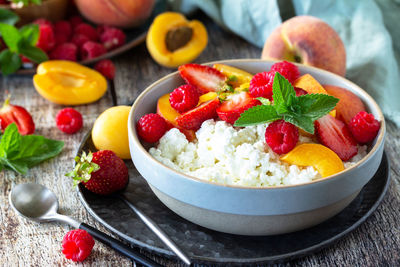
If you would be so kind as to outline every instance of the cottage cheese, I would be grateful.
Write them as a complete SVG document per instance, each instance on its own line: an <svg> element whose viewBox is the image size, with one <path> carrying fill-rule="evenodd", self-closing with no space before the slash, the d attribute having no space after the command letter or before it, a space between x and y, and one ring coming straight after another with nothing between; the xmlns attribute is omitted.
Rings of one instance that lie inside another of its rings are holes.
<svg viewBox="0 0 400 267"><path fill-rule="evenodd" d="M186 174L206 180L225 184L247 186L273 186L298 184L312 181L322 177L313 167L301 167L294 165L290 165L279 160L279 156L265 145L265 130L268 124L239 128L235 128L223 121L206 120L196 134L197 142L188 142L185 136L177 128L172 128L161 138L157 147L149 150L150 154L156 159L167 166ZM352 162L344 163L347 169L366 154L366 146L359 148L359 154L353 158ZM311 143L311 139L300 135L300 143Z"/></svg>

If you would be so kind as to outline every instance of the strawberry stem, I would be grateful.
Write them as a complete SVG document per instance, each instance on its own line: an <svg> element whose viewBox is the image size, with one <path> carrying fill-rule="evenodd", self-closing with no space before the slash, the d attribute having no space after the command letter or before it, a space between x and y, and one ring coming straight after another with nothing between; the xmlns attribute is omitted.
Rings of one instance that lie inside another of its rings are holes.
<svg viewBox="0 0 400 267"><path fill-rule="evenodd" d="M80 182L84 182L85 183L89 181L91 177L91 173L96 171L100 169L99 165L93 162L92 161L93 156L91 152L87 154L83 151L80 158L78 155L75 159L76 164L75 165L74 170L66 174L65 175L65 176L70 177L74 180L73 182L74 186L77 186Z"/></svg>

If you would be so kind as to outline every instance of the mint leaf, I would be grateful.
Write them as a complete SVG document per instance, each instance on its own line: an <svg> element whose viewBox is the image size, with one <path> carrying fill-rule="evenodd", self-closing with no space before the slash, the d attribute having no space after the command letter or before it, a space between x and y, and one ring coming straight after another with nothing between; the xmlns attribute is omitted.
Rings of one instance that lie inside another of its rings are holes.
<svg viewBox="0 0 400 267"><path fill-rule="evenodd" d="M234 126L241 127L253 125L257 124L270 122L282 118L277 113L274 107L275 106L267 105L258 105L246 110L246 111L242 113L240 117L235 121Z"/></svg>
<svg viewBox="0 0 400 267"><path fill-rule="evenodd" d="M288 112L288 107L292 98L297 96L296 95L293 87L287 79L282 76L279 72L276 72L275 75L273 83L273 98L275 107L278 114L283 114L287 112Z"/></svg>
<svg viewBox="0 0 400 267"><path fill-rule="evenodd" d="M294 114L285 114L283 118L285 121L291 123L296 126L300 128L309 133L314 134L314 120L308 117L300 115Z"/></svg>
<svg viewBox="0 0 400 267"><path fill-rule="evenodd" d="M18 52L18 43L21 37L19 31L13 26L8 24L0 23L0 32L4 41L10 50L10 51L14 52Z"/></svg>
<svg viewBox="0 0 400 267"><path fill-rule="evenodd" d="M258 100L264 105L271 105L271 103L269 99L262 97L258 97L257 100Z"/></svg>
<svg viewBox="0 0 400 267"><path fill-rule="evenodd" d="M29 44L22 43L20 44L19 45L19 50L21 54L25 56L29 59L37 63L40 63L48 60L48 57L46 53L41 50L41 49L36 47Z"/></svg>
<svg viewBox="0 0 400 267"><path fill-rule="evenodd" d="M6 49L1 52L0 53L0 69L4 76L15 72L16 71L21 67L22 63L21 59L17 53L13 52L12 52L8 49Z"/></svg>
<svg viewBox="0 0 400 267"><path fill-rule="evenodd" d="M21 140L21 136L18 131L17 125L15 123L11 123L5 130L3 135L2 136L0 144L0 157L6 158L13 157L18 154L20 147Z"/></svg>
<svg viewBox="0 0 400 267"><path fill-rule="evenodd" d="M322 117L331 111L335 107L339 100L332 96L324 94L308 94L306 95L302 95L297 98L297 104L301 106L303 115L308 117L314 120L316 120Z"/></svg>
<svg viewBox="0 0 400 267"><path fill-rule="evenodd" d="M23 41L21 42L27 43L33 46L35 46L39 38L39 26L35 24L31 24L23 26L19 29L20 35L21 33L21 38L20 42Z"/></svg>
<svg viewBox="0 0 400 267"><path fill-rule="evenodd" d="M19 19L19 18L16 14L9 10L5 9L0 9L0 23L8 24L10 25L14 25Z"/></svg>

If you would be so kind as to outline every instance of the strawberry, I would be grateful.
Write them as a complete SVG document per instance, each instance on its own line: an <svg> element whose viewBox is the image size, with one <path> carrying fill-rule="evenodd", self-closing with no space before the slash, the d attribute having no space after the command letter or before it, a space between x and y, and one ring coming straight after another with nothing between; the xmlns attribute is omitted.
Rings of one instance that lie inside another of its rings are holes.
<svg viewBox="0 0 400 267"><path fill-rule="evenodd" d="M241 92L232 94L228 96L226 101L222 102L222 104L216 110L218 115L220 119L232 124L239 118L241 113L250 108L257 105L261 104L260 101L250 96L248 92L243 91Z"/></svg>
<svg viewBox="0 0 400 267"><path fill-rule="evenodd" d="M2 108L0 110L0 122L1 130L5 131L4 130L8 125L12 123L16 123L19 133L22 135L34 134L35 126L32 117L28 111L24 108L20 106L9 104L10 98L9 96L5 101Z"/></svg>
<svg viewBox="0 0 400 267"><path fill-rule="evenodd" d="M203 103L197 107L186 112L177 117L176 120L177 124L181 127L188 130L197 130L205 120L211 119L217 116L216 111L220 103L219 98L214 99Z"/></svg>
<svg viewBox="0 0 400 267"><path fill-rule="evenodd" d="M358 153L357 144L354 138L345 124L341 121L335 118L328 114L321 118L315 121L316 133L320 143L326 146L332 150L344 161L348 160Z"/></svg>
<svg viewBox="0 0 400 267"><path fill-rule="evenodd" d="M120 158L113 152L109 150L103 150L92 153L87 154L84 151L79 159L79 157L75 159L76 165L73 171L65 175L74 179L74 185L82 182L87 189L97 194L104 195L108 195L124 188L128 182L128 169L123 160Z"/></svg>
<svg viewBox="0 0 400 267"><path fill-rule="evenodd" d="M190 64L181 65L178 69L181 76L187 83L196 86L201 94L204 94L211 91L219 91L224 85L227 79L226 76L216 69L211 67L197 64L190 63Z"/></svg>

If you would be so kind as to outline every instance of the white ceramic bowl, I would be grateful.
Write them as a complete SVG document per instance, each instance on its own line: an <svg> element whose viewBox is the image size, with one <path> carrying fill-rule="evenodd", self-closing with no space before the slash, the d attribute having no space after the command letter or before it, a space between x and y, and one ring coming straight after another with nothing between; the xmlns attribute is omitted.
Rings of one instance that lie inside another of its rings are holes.
<svg viewBox="0 0 400 267"><path fill-rule="evenodd" d="M369 110L381 123L381 128L367 156L355 165L339 173L326 178L303 184L289 186L271 187L250 187L226 185L209 182L178 172L160 163L151 156L138 138L135 126L140 117L146 114L155 112L158 98L184 83L177 72L168 75L152 84L136 99L129 116L128 126L130 150L134 164L159 199L174 212L186 219L202 226L222 232L245 235L269 235L287 233L307 228L326 220L343 210L357 195L365 184L372 178L381 161L384 146L385 126L384 118L380 109L373 99L364 91L353 83L335 74L319 69L302 65L298 65L301 74L309 73L322 84L329 84L339 86L347 89L359 96ZM248 59L218 61L247 71L251 73L256 73L268 70L276 62L270 61Z"/></svg>

